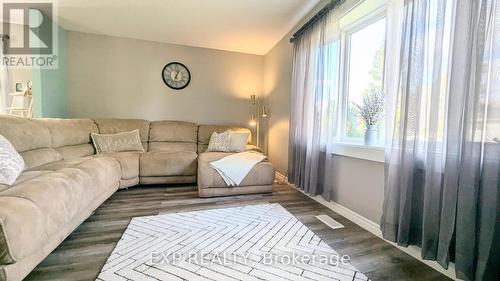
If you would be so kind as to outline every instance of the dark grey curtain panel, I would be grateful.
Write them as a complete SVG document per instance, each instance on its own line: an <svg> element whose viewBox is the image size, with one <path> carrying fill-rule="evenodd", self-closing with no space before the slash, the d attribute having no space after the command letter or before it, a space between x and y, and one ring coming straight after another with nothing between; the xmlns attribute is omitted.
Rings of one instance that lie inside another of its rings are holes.
<svg viewBox="0 0 500 281"><path fill-rule="evenodd" d="M446 269L450 261L454 261L457 277L466 280L497 280L500 266L499 253L500 137L500 0L406 0L402 6L400 38L398 54L397 77L389 87L395 89L387 103L392 130L386 143L386 186L381 229L385 238L403 246L418 245L422 247L422 258L437 261Z"/></svg>

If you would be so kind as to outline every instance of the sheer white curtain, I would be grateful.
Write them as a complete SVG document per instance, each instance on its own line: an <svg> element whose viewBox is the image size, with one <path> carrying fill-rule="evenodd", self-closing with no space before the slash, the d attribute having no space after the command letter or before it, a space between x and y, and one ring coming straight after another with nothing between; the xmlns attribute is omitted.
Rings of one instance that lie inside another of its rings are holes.
<svg viewBox="0 0 500 281"><path fill-rule="evenodd" d="M493 243L498 235L500 159L500 67L500 4L495 0L405 0L404 3L389 1L388 12L394 22L399 22L400 30L390 33L386 65L387 99L388 134L386 154L386 190L381 228L385 238L404 246L412 244L421 246L423 258L437 261L446 268L450 260L455 262L457 277L467 280L490 280L498 266L498 244Z"/></svg>
<svg viewBox="0 0 500 281"><path fill-rule="evenodd" d="M332 184L333 180L331 176L334 137L336 135L340 72L341 32L339 28L339 20L342 15L356 5L360 0L343 1L326 14L299 37L294 40L293 53L292 96L290 127L289 150L288 180L312 196L322 195L326 200L330 200L334 191Z"/></svg>
<svg viewBox="0 0 500 281"><path fill-rule="evenodd" d="M335 125L332 121L337 107L338 85L338 66L340 54L339 35L337 13L331 11L294 42L293 57L292 92L292 104L290 126L289 164L288 173L288 180L309 194L314 195L322 194L329 200L331 192L330 180L325 177L325 171L331 170L331 151L330 144L334 135Z"/></svg>
<svg viewBox="0 0 500 281"><path fill-rule="evenodd" d="M4 53L6 41L7 39L2 38L1 40L0 38L0 59L2 63L0 63L0 114L8 113L7 112L7 108L9 105L9 93L10 89L9 80L8 69L3 63Z"/></svg>

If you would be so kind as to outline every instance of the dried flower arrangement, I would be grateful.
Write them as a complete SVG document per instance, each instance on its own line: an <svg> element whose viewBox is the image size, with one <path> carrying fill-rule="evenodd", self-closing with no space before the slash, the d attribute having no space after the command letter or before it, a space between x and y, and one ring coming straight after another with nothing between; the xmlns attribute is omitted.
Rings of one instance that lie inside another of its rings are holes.
<svg viewBox="0 0 500 281"><path fill-rule="evenodd" d="M375 125L379 122L383 115L384 107L384 95L383 91L379 88L372 87L367 94L363 95L362 104L353 103L355 111L359 116L363 118L367 126Z"/></svg>

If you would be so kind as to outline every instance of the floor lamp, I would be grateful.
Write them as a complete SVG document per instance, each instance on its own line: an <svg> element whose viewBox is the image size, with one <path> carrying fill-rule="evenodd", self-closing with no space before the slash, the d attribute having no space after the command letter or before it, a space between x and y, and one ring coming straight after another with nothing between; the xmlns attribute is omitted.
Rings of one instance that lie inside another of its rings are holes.
<svg viewBox="0 0 500 281"><path fill-rule="evenodd" d="M265 120L270 116L266 107L263 103L261 99L254 94L253 93L250 97L252 106L253 108L251 118L249 124L251 126L256 128L256 146L264 150L264 153L267 153L267 147L261 147L262 145L260 141L260 134L262 129L262 125L261 122Z"/></svg>

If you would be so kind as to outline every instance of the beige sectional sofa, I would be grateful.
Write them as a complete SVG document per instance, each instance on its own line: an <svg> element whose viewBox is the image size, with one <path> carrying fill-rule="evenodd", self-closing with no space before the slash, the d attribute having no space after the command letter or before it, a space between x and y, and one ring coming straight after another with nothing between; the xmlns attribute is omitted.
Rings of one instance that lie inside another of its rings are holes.
<svg viewBox="0 0 500 281"><path fill-rule="evenodd" d="M56 247L98 207L118 189L143 184L163 184L198 183L199 196L205 197L267 192L271 192L274 179L274 169L271 163L265 162L257 164L238 187L228 187L218 173L207 164L228 155L227 153L205 152L211 134L215 131L221 132L231 127L223 126L199 125L190 122L172 121L151 121L132 119L25 119L0 115L0 134L10 141L23 158L26 165L25 170L12 186L0 185L0 280L21 280ZM134 130L138 129L145 152L124 152L104 154L96 154L90 138L90 133L100 133L107 134ZM244 128L231 128L235 130L249 130ZM249 144L248 149L257 149Z"/></svg>

